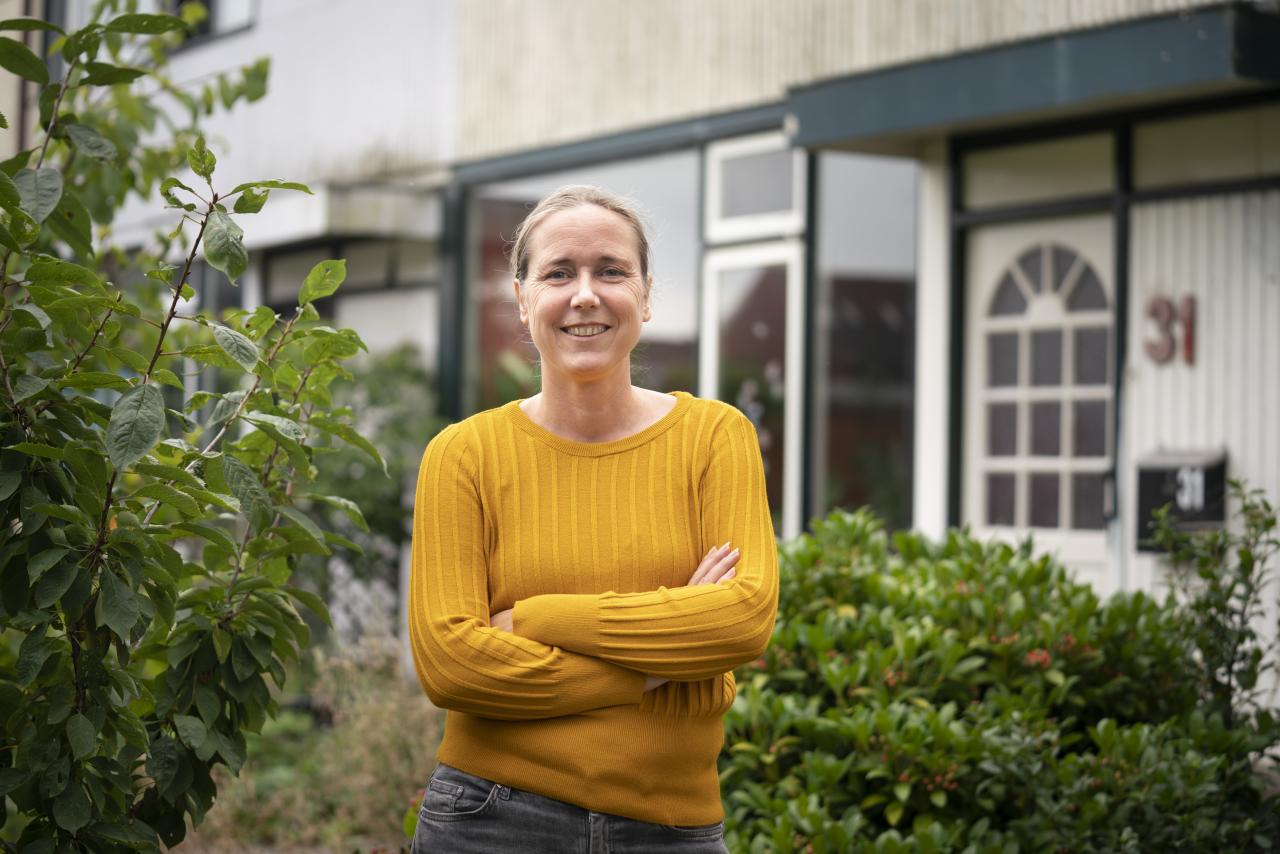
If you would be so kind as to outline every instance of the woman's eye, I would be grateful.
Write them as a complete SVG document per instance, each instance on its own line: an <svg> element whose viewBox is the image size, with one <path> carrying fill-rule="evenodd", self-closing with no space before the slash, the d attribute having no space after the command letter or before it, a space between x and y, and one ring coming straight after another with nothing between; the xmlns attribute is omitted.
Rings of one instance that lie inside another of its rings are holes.
<svg viewBox="0 0 1280 854"><path fill-rule="evenodd" d="M606 268L603 272L604 276L612 278L622 277L626 275L625 272L618 268L610 267L612 268Z"/></svg>
<svg viewBox="0 0 1280 854"><path fill-rule="evenodd" d="M562 270L554 270L544 276L548 280L562 280L569 277L568 276L567 272Z"/></svg>

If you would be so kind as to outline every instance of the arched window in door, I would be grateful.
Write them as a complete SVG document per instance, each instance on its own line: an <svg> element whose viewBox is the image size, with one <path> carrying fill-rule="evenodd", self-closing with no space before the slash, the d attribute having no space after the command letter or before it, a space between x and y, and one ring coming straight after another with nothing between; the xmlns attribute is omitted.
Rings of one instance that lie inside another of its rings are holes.
<svg viewBox="0 0 1280 854"><path fill-rule="evenodd" d="M1099 276L1082 253L1053 242L1034 245L1021 252L1001 273L983 317L984 382L981 387L983 423L983 521L990 526L1070 530L1101 529L1104 524L1104 480L1113 456L1112 373L1114 369L1111 300Z"/></svg>

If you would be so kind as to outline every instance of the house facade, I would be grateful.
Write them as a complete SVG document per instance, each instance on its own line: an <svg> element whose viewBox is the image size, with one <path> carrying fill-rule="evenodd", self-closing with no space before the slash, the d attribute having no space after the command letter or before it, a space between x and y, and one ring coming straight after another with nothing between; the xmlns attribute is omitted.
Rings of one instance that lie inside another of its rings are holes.
<svg viewBox="0 0 1280 854"><path fill-rule="evenodd" d="M1171 498L1188 521L1221 519L1222 480L1239 476L1277 499L1280 491L1280 121L1280 8L1276 3L1191 0L896 0L738 0L389 2L372 15L353 2L212 3L238 25L174 55L175 78L191 80L271 54L271 94L215 122L215 131L236 143L224 164L232 178L283 177L311 182L318 196L279 200L245 228L253 259L242 295L247 304L284 304L312 262L345 255L350 279L325 310L377 346L413 339L437 372L444 414L458 418L529 392L537 378L511 301L504 246L531 203L564 183L596 183L635 198L654 223L655 316L640 341L636 382L717 397L739 406L758 426L777 531L789 537L832 507L870 504L892 524L938 535L954 524L1000 539L1032 535L1101 591L1160 588L1159 562L1143 545L1145 500ZM141 211L132 223L141 237L151 225Z"/></svg>

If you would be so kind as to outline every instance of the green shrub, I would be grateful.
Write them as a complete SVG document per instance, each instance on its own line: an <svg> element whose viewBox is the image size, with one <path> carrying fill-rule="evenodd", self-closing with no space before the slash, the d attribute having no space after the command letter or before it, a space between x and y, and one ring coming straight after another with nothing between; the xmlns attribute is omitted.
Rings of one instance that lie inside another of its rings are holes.
<svg viewBox="0 0 1280 854"><path fill-rule="evenodd" d="M1182 608L1139 593L1117 595L1103 603L1088 586L1074 582L1060 565L1030 548L980 542L958 531L939 544L905 532L889 538L872 514L835 512L806 535L781 547L782 589L778 624L767 656L738 672L739 696L726 721L726 745L721 760L728 844L740 851L1004 851L1243 850L1268 847L1277 836L1274 802L1266 799L1252 762L1280 741L1268 717L1246 727L1200 707L1201 660Z"/></svg>
<svg viewBox="0 0 1280 854"><path fill-rule="evenodd" d="M405 681L400 668L398 641L385 637L366 637L360 644L335 653L314 652L318 679L312 689L313 709L333 722L319 726L309 713L285 712L249 739L248 759L237 780L220 773L218 799L206 818L180 850L191 853L268 848L273 851L358 850L396 850L403 844L402 809L429 777L441 731L442 713L430 705L418 686Z"/></svg>

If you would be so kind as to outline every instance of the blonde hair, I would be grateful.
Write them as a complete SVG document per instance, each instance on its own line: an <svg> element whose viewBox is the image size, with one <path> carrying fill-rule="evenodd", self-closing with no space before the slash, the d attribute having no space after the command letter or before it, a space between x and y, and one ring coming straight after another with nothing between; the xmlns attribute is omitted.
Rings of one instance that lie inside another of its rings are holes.
<svg viewBox="0 0 1280 854"><path fill-rule="evenodd" d="M594 185L566 185L556 190L541 200L520 224L515 233L509 257L510 271L514 278L523 282L528 274L528 270L531 235L539 224L554 213L583 205L594 205L614 213L623 218L634 233L639 253L642 278L648 280L650 265L650 242L645 225L637 207L629 200Z"/></svg>

